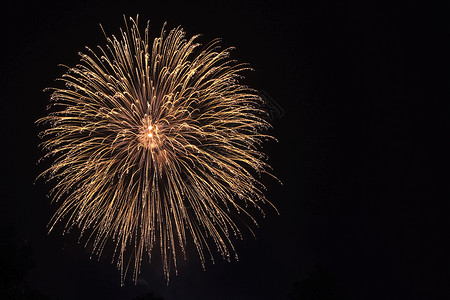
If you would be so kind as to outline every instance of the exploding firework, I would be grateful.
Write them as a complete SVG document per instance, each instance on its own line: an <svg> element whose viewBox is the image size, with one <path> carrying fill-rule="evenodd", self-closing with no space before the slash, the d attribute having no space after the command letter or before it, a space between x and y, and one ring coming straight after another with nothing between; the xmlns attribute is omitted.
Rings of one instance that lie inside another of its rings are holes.
<svg viewBox="0 0 450 300"><path fill-rule="evenodd" d="M107 37L106 48L98 47L97 52L87 48L86 53L80 53L80 63L66 72L59 80L65 83L63 88L51 88L51 101L48 115L36 121L50 125L40 133L43 139L42 146L46 153L43 158L52 157L54 162L41 175L56 183L50 194L51 198L60 205L49 224L49 232L62 220L66 221L64 233L74 227L80 228L80 238L87 235L87 243L92 241L93 253L100 256L107 242L112 241L115 248L113 258L121 272L122 284L130 263L134 266L133 279L137 279L144 254L150 259L155 246L159 244L165 277L168 281L171 266L177 267L177 260L181 254L186 260L186 247L189 240L194 243L204 268L206 253L212 260L214 247L227 260L236 255L233 238L243 238L237 224L243 215L250 222L256 222L249 210L252 205L262 213L261 204L270 203L263 194L264 186L257 178L262 173L270 174L265 155L260 150L262 141L273 138L263 132L271 125L265 120L260 98L255 91L239 83L240 73L249 68L244 64L239 64L229 58L231 48L221 49L216 39L201 49L196 36L186 40L184 31L179 26L168 33L163 28L160 35L150 43L148 22L143 35L139 30L137 19L128 21L118 37Z"/></svg>

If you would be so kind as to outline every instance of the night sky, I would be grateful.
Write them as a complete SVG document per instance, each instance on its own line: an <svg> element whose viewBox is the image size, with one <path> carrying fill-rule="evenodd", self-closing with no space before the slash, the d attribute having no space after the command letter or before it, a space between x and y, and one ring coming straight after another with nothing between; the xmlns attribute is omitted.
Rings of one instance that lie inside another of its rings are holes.
<svg viewBox="0 0 450 300"><path fill-rule="evenodd" d="M448 139L448 97L441 96L440 89L449 85L448 56L444 46L448 36L448 20L440 16L443 9L415 7L411 4L398 7L333 1L301 1L296 6L278 1L266 4L255 1L198 3L165 1L123 1L119 4L72 1L26 3L16 1L3 8L1 42L1 151L0 194L2 289L36 299L134 299L151 293L164 299L340 299L443 299L448 290L449 266L442 246L448 237L445 218L448 213L448 193L438 193L439 185L448 182L448 175L441 177L436 170L442 168L440 141ZM216 256L216 264L207 263L206 272L202 269L195 251L189 252L187 261L180 261L177 277L172 273L170 284L166 285L160 260L156 258L151 264L144 262L140 279L135 287L129 276L124 287L120 287L120 273L111 262L111 249L99 260L90 258L90 250L77 243L79 231L61 237L62 225L48 236L46 226L56 208L46 196L52 185L33 181L48 164L36 164L42 153L39 149L38 129L33 122L43 116L51 94L44 92L64 71L58 64L74 66L85 46L105 45L105 40L99 24L109 33L118 34L124 15L134 17L139 13L141 26L149 18L152 37L158 34L165 21L169 29L181 25L189 37L200 32L202 43L221 37L224 46L236 46L231 57L250 64L255 71L246 73L244 83L267 93L280 108L272 121L274 128L270 132L280 141L266 143L263 148L283 186L268 176L261 178L268 189L266 197L279 208L280 216L266 206L267 218L258 217L260 227L255 230L256 240L244 229L245 241L235 241L240 260L229 263Z"/></svg>

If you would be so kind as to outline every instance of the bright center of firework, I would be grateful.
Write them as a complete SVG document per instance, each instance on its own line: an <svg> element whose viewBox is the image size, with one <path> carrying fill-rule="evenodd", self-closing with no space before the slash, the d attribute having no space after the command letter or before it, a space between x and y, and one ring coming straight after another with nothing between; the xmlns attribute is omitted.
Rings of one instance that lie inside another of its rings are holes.
<svg viewBox="0 0 450 300"><path fill-rule="evenodd" d="M152 128L154 127L150 126L149 125L148 130L149 131L148 136L149 138L153 138Z"/></svg>
<svg viewBox="0 0 450 300"><path fill-rule="evenodd" d="M150 120L144 120L139 135L139 140L142 145L146 148L153 148L157 147L160 143L160 137L158 133L158 126L156 125L150 125Z"/></svg>

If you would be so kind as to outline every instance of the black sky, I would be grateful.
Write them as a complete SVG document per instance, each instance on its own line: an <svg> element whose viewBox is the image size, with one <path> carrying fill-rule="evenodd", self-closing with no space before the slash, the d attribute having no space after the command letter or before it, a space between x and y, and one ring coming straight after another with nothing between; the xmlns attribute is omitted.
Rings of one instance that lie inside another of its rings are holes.
<svg viewBox="0 0 450 300"><path fill-rule="evenodd" d="M4 9L2 18L1 93L0 109L2 122L1 212L2 224L11 224L15 231L12 248L31 245L33 266L24 279L32 289L56 299L129 299L150 292L165 299L288 299L295 282L332 290L334 299L440 299L448 290L448 266L442 246L449 233L445 230L448 194L440 194L437 188L449 178L437 176L442 151L438 141L447 139L448 100L439 91L449 83L445 46L447 22L439 9L408 5L384 6L375 1L371 4L328 1L301 1L295 5L276 0L270 3L229 1L208 3L136 1L124 1L120 3L72 1L24 3L17 0ZM129 280L125 287L120 287L120 275L106 254L99 262L90 258L90 252L77 242L77 232L63 237L58 231L47 236L46 224L56 208L45 196L51 186L41 181L33 185L34 179L45 165L35 165L41 155L35 120L44 115L49 96L43 89L53 85L64 69L57 64L73 66L78 62L78 51L106 43L98 23L109 33L117 33L123 22L123 14L130 16L140 15L141 24L149 18L151 31L156 35L166 20L170 29L181 24L189 37L200 32L204 43L219 36L225 46L236 46L233 57L249 64L255 69L244 82L257 89L266 91L283 110L285 115L273 120L273 133L280 141L264 145L275 173L283 182L283 186L267 177L263 179L268 188L267 196L280 210L279 216L268 208L268 217L261 220L254 240L249 233L245 241L236 243L241 260L230 263L220 260L203 271L194 251L180 266L178 276L172 275L170 285L166 286L159 261L143 265L142 279L136 287ZM318 280L317 273L331 280Z"/></svg>

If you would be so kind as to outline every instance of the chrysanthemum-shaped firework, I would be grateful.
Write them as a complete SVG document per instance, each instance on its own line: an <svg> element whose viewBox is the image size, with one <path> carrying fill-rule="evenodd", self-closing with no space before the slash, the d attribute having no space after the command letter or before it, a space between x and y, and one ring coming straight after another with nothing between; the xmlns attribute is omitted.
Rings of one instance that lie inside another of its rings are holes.
<svg viewBox="0 0 450 300"><path fill-rule="evenodd" d="M40 133L44 139L42 146L47 152L44 157L54 157L54 163L40 175L56 182L51 194L54 201L62 203L49 224L50 232L58 221L67 220L65 231L75 226L81 228L80 239L85 233L93 244L93 252L100 257L106 243L113 240L115 247L113 258L121 272L123 280L130 262L134 263L134 279L136 280L144 253L150 257L154 246L159 245L167 281L172 264L175 268L180 254L185 258L187 241L192 240L204 265L206 252L212 257L213 247L226 259L236 255L231 239L242 236L236 223L241 215L256 223L247 208L249 204L262 211L259 204L267 202L263 193L264 187L254 176L268 171L264 156L259 150L262 141L271 137L261 132L270 126L265 120L260 97L251 89L239 83L239 73L248 68L229 59L230 49L221 50L216 39L201 50L196 42L197 35L187 40L181 28L172 29L167 35L165 29L151 44L148 23L142 37L135 20L131 19L119 37L107 38L107 46L96 51L87 48L87 54L80 53L81 62L66 72L60 80L65 83L64 88L52 88L50 112L37 122L51 125Z"/></svg>

